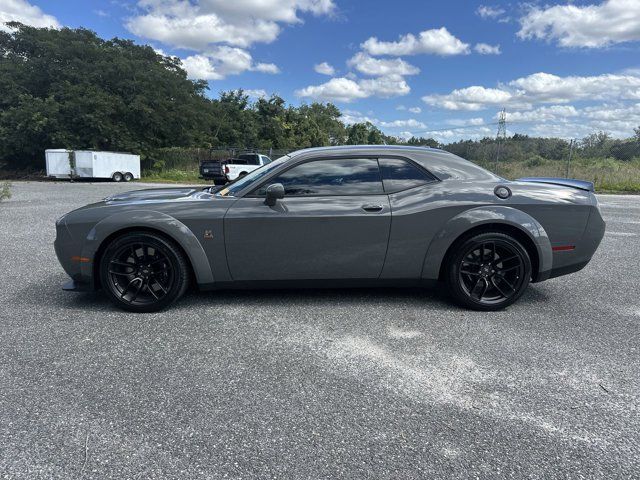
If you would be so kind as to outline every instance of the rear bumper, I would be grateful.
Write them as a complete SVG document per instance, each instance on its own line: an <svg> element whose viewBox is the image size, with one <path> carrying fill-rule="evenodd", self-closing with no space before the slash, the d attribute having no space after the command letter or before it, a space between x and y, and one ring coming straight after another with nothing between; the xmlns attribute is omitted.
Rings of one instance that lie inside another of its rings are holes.
<svg viewBox="0 0 640 480"><path fill-rule="evenodd" d="M596 202L590 212L586 227L581 238L576 244L573 250L554 251L553 254L552 268L545 272L540 272L536 281L541 281L577 272L583 269L590 261L600 244L605 232L606 225L601 215Z"/></svg>

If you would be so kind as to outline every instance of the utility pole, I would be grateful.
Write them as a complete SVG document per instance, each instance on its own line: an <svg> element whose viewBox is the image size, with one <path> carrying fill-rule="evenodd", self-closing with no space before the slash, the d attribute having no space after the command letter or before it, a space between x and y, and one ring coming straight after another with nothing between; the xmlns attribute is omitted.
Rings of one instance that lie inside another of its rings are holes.
<svg viewBox="0 0 640 480"><path fill-rule="evenodd" d="M570 170L570 163L572 158L572 154L574 145L574 139L571 139L570 142L568 159L566 167L566 174L565 178L569 178Z"/></svg>
<svg viewBox="0 0 640 480"><path fill-rule="evenodd" d="M497 149L495 165L495 173L498 174L499 170L499 165L501 146L506 140L506 111L504 107L499 116L498 129L496 138L497 144Z"/></svg>

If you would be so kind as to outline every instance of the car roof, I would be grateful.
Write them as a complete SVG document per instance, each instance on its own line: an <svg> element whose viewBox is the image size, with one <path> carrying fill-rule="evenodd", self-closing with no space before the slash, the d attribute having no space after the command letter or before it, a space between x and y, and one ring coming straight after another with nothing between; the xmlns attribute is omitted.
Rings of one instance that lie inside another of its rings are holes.
<svg viewBox="0 0 640 480"><path fill-rule="evenodd" d="M336 146L318 147L302 149L291 153L300 154L329 153L346 153L350 151L367 151L376 152L380 151L387 152L397 152L406 151L423 152L427 151L438 152L446 152L443 150L430 147L395 145L344 145L340 146Z"/></svg>
<svg viewBox="0 0 640 480"><path fill-rule="evenodd" d="M332 156L359 154L380 156L389 155L405 156L417 162L440 179L454 178L460 180L501 180L499 177L477 165L445 150L428 147L397 145L346 145L342 146L319 147L304 149L290 153L289 157L293 161L297 160L304 161L310 157L321 155Z"/></svg>

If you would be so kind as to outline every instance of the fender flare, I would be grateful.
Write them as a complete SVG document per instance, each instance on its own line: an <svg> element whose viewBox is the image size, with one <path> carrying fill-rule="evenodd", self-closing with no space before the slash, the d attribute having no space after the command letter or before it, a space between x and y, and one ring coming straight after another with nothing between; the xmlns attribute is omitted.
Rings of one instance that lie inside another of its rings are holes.
<svg viewBox="0 0 640 480"><path fill-rule="evenodd" d="M207 283L213 283L214 279L213 272L207 256L202 246L190 229L175 218L161 212L149 210L135 210L116 213L98 222L88 233L82 248L82 256L93 259L101 245L107 237L120 230L134 228L149 228L163 233L179 244L187 255L192 267L198 284ZM81 264L81 273L89 278L93 278L93 262Z"/></svg>
<svg viewBox="0 0 640 480"><path fill-rule="evenodd" d="M442 263L445 255L450 246L463 234L473 228L487 224L503 224L516 228L528 236L535 246L538 254L538 280L544 279L552 267L552 253L551 244L546 232L540 223L527 213L512 207L502 206L483 206L467 210L451 218L433 238L428 248L423 265L422 279L438 279Z"/></svg>

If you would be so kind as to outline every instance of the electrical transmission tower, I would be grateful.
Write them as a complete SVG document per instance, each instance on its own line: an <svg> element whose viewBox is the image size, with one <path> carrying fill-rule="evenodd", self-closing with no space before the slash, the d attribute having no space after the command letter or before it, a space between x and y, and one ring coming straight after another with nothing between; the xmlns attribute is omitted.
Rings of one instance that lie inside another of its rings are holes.
<svg viewBox="0 0 640 480"><path fill-rule="evenodd" d="M506 110L503 108L499 115L498 128L496 139L497 143L497 149L495 167L495 171L498 175L501 147L506 139Z"/></svg>

